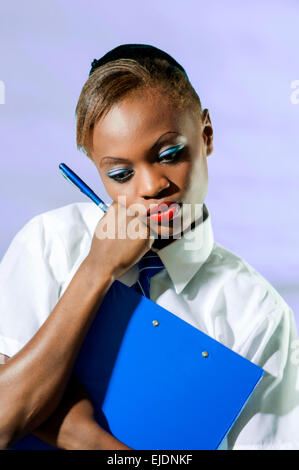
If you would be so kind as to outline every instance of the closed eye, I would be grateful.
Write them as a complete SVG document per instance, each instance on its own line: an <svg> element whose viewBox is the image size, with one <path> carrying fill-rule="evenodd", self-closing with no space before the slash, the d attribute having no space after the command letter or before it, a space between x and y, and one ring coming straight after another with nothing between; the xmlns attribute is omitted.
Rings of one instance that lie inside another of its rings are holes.
<svg viewBox="0 0 299 470"><path fill-rule="evenodd" d="M116 169L118 170L114 170L110 171L107 173L108 177L113 179L118 182L122 183L128 180L134 172L133 170L127 169Z"/></svg>
<svg viewBox="0 0 299 470"><path fill-rule="evenodd" d="M158 161L160 162L169 163L175 163L180 157L184 148L184 146L182 145L181 145L171 148L159 155Z"/></svg>
<svg viewBox="0 0 299 470"><path fill-rule="evenodd" d="M173 164L177 162L181 156L184 149L184 145L179 145L166 150L158 155L158 162L164 164ZM129 180L134 173L134 169L114 169L107 172L107 176L112 179L120 183L123 183Z"/></svg>

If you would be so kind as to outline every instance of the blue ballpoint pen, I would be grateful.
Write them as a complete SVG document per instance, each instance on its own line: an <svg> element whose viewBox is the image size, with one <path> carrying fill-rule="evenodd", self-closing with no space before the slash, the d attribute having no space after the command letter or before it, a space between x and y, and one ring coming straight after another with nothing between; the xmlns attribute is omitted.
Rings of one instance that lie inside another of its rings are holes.
<svg viewBox="0 0 299 470"><path fill-rule="evenodd" d="M87 196L97 205L105 212L107 211L108 207L92 190L92 189L87 186L85 182L70 169L66 164L60 162L59 167L59 168L62 174L67 180L73 184L83 193Z"/></svg>

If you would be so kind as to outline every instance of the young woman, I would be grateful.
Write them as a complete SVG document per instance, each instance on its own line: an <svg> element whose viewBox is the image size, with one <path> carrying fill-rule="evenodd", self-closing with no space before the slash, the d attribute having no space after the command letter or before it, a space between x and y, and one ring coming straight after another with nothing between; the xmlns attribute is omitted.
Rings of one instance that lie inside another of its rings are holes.
<svg viewBox="0 0 299 470"><path fill-rule="evenodd" d="M95 421L93 406L83 388L71 373L84 338L104 297L114 280L118 279L132 287L139 279L138 263L149 250L163 263L163 268L150 281L150 299L263 368L265 375L256 392L228 436L226 443L228 449L251 448L299 448L297 379L298 369L295 352L297 336L293 312L271 285L246 262L214 241L210 214L204 202L208 187L207 158L213 151L213 131L208 110L204 109L183 68L167 53L150 45L128 44L117 47L98 60L93 61L89 77L83 87L77 106L77 145L94 162L105 188L113 201L104 217L93 203L75 203L34 217L15 237L2 260L0 275L0 351L3 364L0 368L0 446L7 449L27 433L33 433L53 446L69 449L128 449L127 443L121 443ZM138 222L141 229L139 237L119 237L120 232L127 234L130 226ZM122 220L113 237L102 237L105 228L117 220ZM135 204L144 207L144 214L126 211L123 218L118 215Z"/></svg>

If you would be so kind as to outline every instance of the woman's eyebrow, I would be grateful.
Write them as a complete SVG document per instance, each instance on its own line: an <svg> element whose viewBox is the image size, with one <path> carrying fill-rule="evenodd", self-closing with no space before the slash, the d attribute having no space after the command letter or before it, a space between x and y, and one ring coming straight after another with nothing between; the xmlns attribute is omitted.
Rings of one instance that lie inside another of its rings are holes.
<svg viewBox="0 0 299 470"><path fill-rule="evenodd" d="M129 159L124 158L108 156L106 156L102 158L100 162L100 166L101 166L106 163L108 164L111 163L131 163ZM174 134L181 135L179 132L175 131L167 131L159 137L155 143L153 144L149 150L153 150L157 145L158 144L160 139L167 134Z"/></svg>

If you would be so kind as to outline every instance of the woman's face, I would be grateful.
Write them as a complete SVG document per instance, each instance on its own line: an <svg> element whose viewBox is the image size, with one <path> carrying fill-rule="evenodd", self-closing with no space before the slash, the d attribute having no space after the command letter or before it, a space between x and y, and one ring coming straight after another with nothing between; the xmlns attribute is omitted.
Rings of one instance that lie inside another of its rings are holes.
<svg viewBox="0 0 299 470"><path fill-rule="evenodd" d="M169 98L156 89L134 91L112 107L108 112L94 127L92 138L92 157L107 192L114 201L120 196L125 196L127 209L131 204L141 204L146 212L152 205L167 202L180 203L179 211L174 211L174 218L157 220L157 216L146 217L157 237L170 238L181 233L189 227L191 222L200 216L208 185L208 175L206 158L212 151L212 129L208 111L204 109L201 120L187 109L178 109Z"/></svg>

